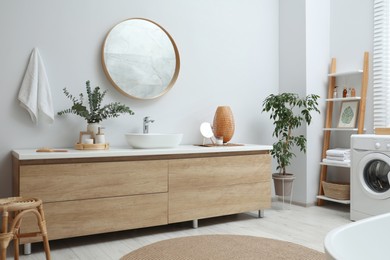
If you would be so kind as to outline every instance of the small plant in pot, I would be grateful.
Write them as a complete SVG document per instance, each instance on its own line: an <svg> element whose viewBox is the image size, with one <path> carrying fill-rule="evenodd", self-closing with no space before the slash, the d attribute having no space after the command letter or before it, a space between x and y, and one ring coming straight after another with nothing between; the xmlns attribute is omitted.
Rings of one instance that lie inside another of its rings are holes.
<svg viewBox="0 0 390 260"><path fill-rule="evenodd" d="M77 115L84 118L88 124L87 131L93 132L95 135L100 122L109 118L113 118L117 117L122 114L126 114L133 115L134 113L129 107L118 102L112 102L105 105L101 105L107 91L101 91L100 87L98 86L91 90L90 81L86 81L86 90L87 94L88 104L84 104L84 97L83 93L80 93L78 99L69 93L65 87L63 90L65 96L70 99L73 103L72 108L65 109L57 113L58 115L73 114Z"/></svg>
<svg viewBox="0 0 390 260"><path fill-rule="evenodd" d="M277 161L278 165L276 169L280 172L272 174L274 181L276 195L283 196L287 196L291 195L292 182L296 177L292 174L286 172L286 167L290 165L292 158L296 156L292 150L294 146L298 147L300 151L306 153L306 137L303 135L295 135L294 131L304 123L311 124L312 112L316 112L320 113L317 100L320 96L313 94L308 95L304 98L300 98L296 93L283 93L277 95L271 94L263 101L262 112L270 112L270 118L273 122L274 128L272 136L279 139L273 144L273 149L271 150L271 154Z"/></svg>

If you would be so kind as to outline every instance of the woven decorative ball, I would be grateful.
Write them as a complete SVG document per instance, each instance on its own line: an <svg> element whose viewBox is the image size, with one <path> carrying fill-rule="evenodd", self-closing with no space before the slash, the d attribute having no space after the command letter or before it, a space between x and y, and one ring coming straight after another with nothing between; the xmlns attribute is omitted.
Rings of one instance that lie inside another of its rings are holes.
<svg viewBox="0 0 390 260"><path fill-rule="evenodd" d="M234 133L235 128L234 117L233 119L233 114L229 106L219 106L216 111L215 114L213 124L213 132L216 137L223 137L223 142L225 143L229 142L232 138Z"/></svg>

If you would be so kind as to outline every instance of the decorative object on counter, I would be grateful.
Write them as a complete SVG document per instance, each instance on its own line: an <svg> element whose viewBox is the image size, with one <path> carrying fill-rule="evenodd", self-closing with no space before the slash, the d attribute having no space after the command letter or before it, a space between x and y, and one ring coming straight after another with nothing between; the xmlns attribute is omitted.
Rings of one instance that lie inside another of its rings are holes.
<svg viewBox="0 0 390 260"><path fill-rule="evenodd" d="M65 96L70 99L73 103L72 107L68 109L63 110L57 113L59 115L70 114L74 114L84 118L88 124L98 124L102 121L109 118L115 118L122 114L126 114L133 115L134 113L129 107L118 102L113 102L102 106L102 102L107 91L101 92L99 85L92 90L90 86L90 81L86 81L86 89L88 101L88 105L84 104L84 97L83 93L79 93L79 98L74 97L73 95L68 92L66 88L63 89ZM93 138L97 131L99 126L93 125L93 134ZM89 127L89 131L92 131L92 127Z"/></svg>
<svg viewBox="0 0 390 260"><path fill-rule="evenodd" d="M95 144L104 144L106 143L105 138L105 136L103 132L101 131L106 128L102 127L99 127L98 129L98 133L95 136Z"/></svg>
<svg viewBox="0 0 390 260"><path fill-rule="evenodd" d="M147 19L137 18L133 18L121 22L112 28L108 33L104 42L102 50L102 62L104 71L107 77L115 88L121 93L129 97L140 99L153 99L161 96L166 93L172 88L176 81L180 70L180 59L177 47L173 39L166 30L156 23Z"/></svg>
<svg viewBox="0 0 390 260"><path fill-rule="evenodd" d="M68 152L68 150L64 149L54 149L47 147L44 147L37 149L36 152Z"/></svg>
<svg viewBox="0 0 390 260"><path fill-rule="evenodd" d="M54 123L54 112L53 108L51 92L49 83L44 64L42 59L39 53L38 48L34 48L31 54L27 68L19 91L18 98L20 105L28 111L34 124L38 124L38 118L43 115L45 120L50 123Z"/></svg>
<svg viewBox="0 0 390 260"><path fill-rule="evenodd" d="M100 123L88 123L87 126L87 132L90 132L91 133L91 137L94 138L95 138L95 136L98 132L99 128L101 127Z"/></svg>
<svg viewBox="0 0 390 260"><path fill-rule="evenodd" d="M74 144L75 149L80 150L105 150L109 149L109 145L110 144L106 143L104 134L101 130L105 128L103 127L99 127L97 134L93 137L93 133L88 131L86 132L81 131L80 134L78 143Z"/></svg>
<svg viewBox="0 0 390 260"><path fill-rule="evenodd" d="M355 100L351 101L343 101L341 105L340 113L339 117L338 128L354 128L356 125L357 116L358 110L358 105L359 101Z"/></svg>
<svg viewBox="0 0 390 260"><path fill-rule="evenodd" d="M224 143L221 145L219 145L215 143L216 144L195 144L195 146L210 147L227 147L242 146L246 146L243 144L228 143Z"/></svg>
<svg viewBox="0 0 390 260"><path fill-rule="evenodd" d="M85 139L84 144L94 144L94 139Z"/></svg>
<svg viewBox="0 0 390 260"><path fill-rule="evenodd" d="M200 131L203 137L203 143L201 144L205 145L205 139L210 139L211 143L214 145L215 143L213 139L214 134L210 123L208 122L203 122L200 127Z"/></svg>
<svg viewBox="0 0 390 260"><path fill-rule="evenodd" d="M81 131L80 134L78 143L83 144L81 143L86 143L87 138L88 139L92 139L93 133L89 131L83 132L85 131Z"/></svg>
<svg viewBox="0 0 390 260"><path fill-rule="evenodd" d="M109 145L108 143L102 144L87 144L77 143L74 145L75 149L80 150L107 150L109 149Z"/></svg>
<svg viewBox="0 0 390 260"><path fill-rule="evenodd" d="M301 150L299 151L306 153L306 138L302 135L294 135L294 130L298 128L304 123L310 125L312 117L311 113L316 112L320 113L317 100L320 96L313 94L308 95L304 98L300 98L297 93L281 93L283 94L275 95L271 94L263 101L262 108L263 106L262 112L270 112L270 118L273 122L274 128L272 136L278 138L278 141L273 144L273 149L271 150L271 154L277 161L278 167L275 169L280 171L272 174L274 181L276 195L283 196L290 196L290 203L291 199L292 183L295 177L292 173L287 173L285 168L291 164L291 160L295 155L292 151L293 147L296 146Z"/></svg>
<svg viewBox="0 0 390 260"><path fill-rule="evenodd" d="M216 144L219 145L223 145L223 136L220 136L216 137Z"/></svg>
<svg viewBox="0 0 390 260"><path fill-rule="evenodd" d="M207 122L203 122L200 127L200 131L203 137L203 141L201 145L195 145L198 146L208 147L225 146L243 146L243 144L237 144L227 143L223 143L223 137L214 137L213 129L212 128L211 124ZM211 143L212 144L207 144L205 143L205 139L210 139ZM213 136L216 140L214 142L213 138Z"/></svg>
<svg viewBox="0 0 390 260"><path fill-rule="evenodd" d="M228 106L219 106L216 111L215 114L213 122L213 128L214 136L223 136L223 143L227 143L228 142L232 139L235 129L235 125L234 121L233 114L230 107Z"/></svg>

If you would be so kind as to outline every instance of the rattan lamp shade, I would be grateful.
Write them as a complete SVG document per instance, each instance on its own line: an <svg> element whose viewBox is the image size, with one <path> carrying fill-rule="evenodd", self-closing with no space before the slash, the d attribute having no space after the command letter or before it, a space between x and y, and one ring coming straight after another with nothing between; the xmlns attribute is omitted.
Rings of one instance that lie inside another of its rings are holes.
<svg viewBox="0 0 390 260"><path fill-rule="evenodd" d="M222 137L223 135L223 142L225 143L229 142L232 138L234 133L235 127L234 119L233 114L229 106L219 106L216 111L215 114L213 124L213 131L215 136L218 137Z"/></svg>

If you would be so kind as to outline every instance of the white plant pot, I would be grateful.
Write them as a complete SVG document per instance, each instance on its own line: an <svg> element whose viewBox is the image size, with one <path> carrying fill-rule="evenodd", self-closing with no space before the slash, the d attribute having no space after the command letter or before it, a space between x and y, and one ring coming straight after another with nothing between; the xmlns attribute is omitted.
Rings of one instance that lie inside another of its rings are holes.
<svg viewBox="0 0 390 260"><path fill-rule="evenodd" d="M89 123L87 126L87 131L92 133L92 138L95 138L95 136L98 132L99 128L100 127L102 126L98 123Z"/></svg>

